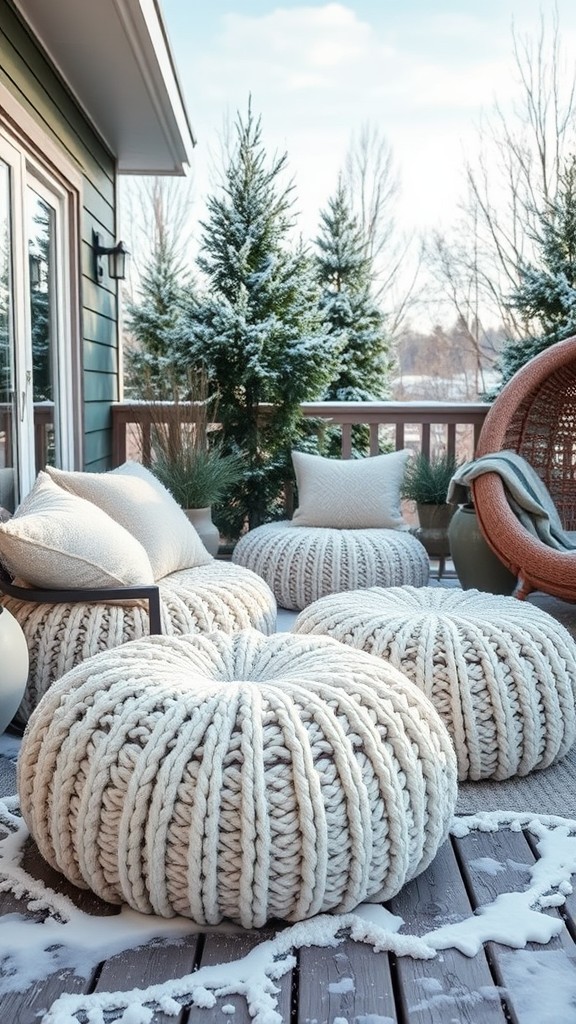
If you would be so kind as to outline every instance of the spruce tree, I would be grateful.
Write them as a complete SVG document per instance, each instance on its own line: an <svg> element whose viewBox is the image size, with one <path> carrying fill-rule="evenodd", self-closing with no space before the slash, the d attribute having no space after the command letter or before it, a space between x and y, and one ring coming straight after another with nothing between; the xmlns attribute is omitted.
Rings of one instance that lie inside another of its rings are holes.
<svg viewBox="0 0 576 1024"><path fill-rule="evenodd" d="M128 303L126 327L133 337L133 344L125 350L125 371L126 391L133 397L150 397L148 393L152 391L155 398L172 396L175 380L174 341L185 310L191 299L191 282L176 251L175 239L168 233L161 233L154 245L141 277L138 302Z"/></svg>
<svg viewBox="0 0 576 1024"><path fill-rule="evenodd" d="M337 372L331 380L324 394L325 400L348 401L371 401L382 400L389 395L389 379L390 361L384 315L374 302L371 292L371 267L363 234L350 207L345 187L340 179L336 192L321 215L320 233L316 241L317 250L316 261L318 279L322 290L321 309L330 328L331 334L341 351L341 361ZM353 435L357 454L367 446L367 428L355 428Z"/></svg>
<svg viewBox="0 0 576 1024"><path fill-rule="evenodd" d="M526 325L528 336L522 340L510 343L504 348L499 363L502 379L498 390L511 378L516 371L534 356L556 342L576 333L576 157L572 157L559 177L558 189L554 198L538 216L538 233L533 237L539 257L538 261L521 267L520 284L510 298L510 307L518 312Z"/></svg>
<svg viewBox="0 0 576 1024"><path fill-rule="evenodd" d="M205 367L218 394L218 418L221 423L224 450L241 454L245 468L242 480L234 487L225 506L216 513L219 525L231 538L238 537L247 521L250 528L282 514L281 489L290 467L290 450L298 438L301 402L319 398L334 371L337 347L326 331L318 305L319 293L311 272L310 260L302 245L291 245L292 215L292 186L283 184L287 159L286 154L269 161L262 139L260 119L254 117L250 103L245 121L239 114L236 125L236 145L225 171L221 188L207 199L208 218L202 225L202 249L197 262L207 284L207 291L188 312L182 327L180 349L183 365Z"/></svg>

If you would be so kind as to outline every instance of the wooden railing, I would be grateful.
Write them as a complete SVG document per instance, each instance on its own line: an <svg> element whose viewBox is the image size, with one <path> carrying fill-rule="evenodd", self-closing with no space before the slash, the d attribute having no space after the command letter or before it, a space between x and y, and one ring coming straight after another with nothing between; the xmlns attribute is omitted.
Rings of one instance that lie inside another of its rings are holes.
<svg viewBox="0 0 576 1024"><path fill-rule="evenodd" d="M370 455L380 452L384 441L397 450L408 447L429 455L446 453L464 460L473 457L483 421L490 406L484 403L412 402L314 402L301 405L303 416L341 430L341 458L350 458L352 450L352 427L358 425L368 426ZM112 410L112 440L114 465L119 465L128 458L148 460L150 456L151 428L158 415L158 404L152 412L147 402L113 403ZM193 403L188 408L191 421L196 415ZM264 416L270 407L261 406Z"/></svg>

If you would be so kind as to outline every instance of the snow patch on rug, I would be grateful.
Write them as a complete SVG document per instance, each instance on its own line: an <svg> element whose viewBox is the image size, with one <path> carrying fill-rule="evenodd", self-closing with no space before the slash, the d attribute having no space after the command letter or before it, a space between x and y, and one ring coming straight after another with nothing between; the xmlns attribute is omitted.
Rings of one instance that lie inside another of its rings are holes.
<svg viewBox="0 0 576 1024"><path fill-rule="evenodd" d="M363 904L350 914L324 915L285 928L234 962L204 967L183 977L129 991L61 995L42 1018L42 1024L151 1024L156 1010L177 1017L183 1006L214 1007L220 998L225 1016L234 1008L225 999L236 994L244 997L254 1024L282 1024L277 1001L279 979L295 966L294 951L305 946L335 947L348 936L375 949L420 959L433 959L441 949L456 948L472 958L487 941L496 941L520 950L530 941L545 944L562 930L562 920L545 915L546 908L561 906L572 889L572 875L576 873L576 822L557 817L503 812L485 812L453 821L451 832L460 837L474 831L495 831L503 827L518 831L525 827L536 837L539 859L527 870L525 891L502 894L469 917L419 936L402 933L403 920L378 905ZM98 962L127 949L158 939L173 940L201 930L184 918L163 919L139 914L125 908L116 916L93 916L80 911L72 901L30 876L22 867L22 854L29 833L20 815L16 796L0 802L0 891L11 891L26 902L30 911L42 911L45 919L37 921L15 913L2 919L11 927L0 932L0 992L27 990L30 985L65 967L86 976ZM558 985L565 984L566 958L554 957L542 962L542 971L558 973ZM515 960L514 987L528 985L532 959ZM453 997L449 992L423 992L423 1000L453 1005ZM486 859L485 870L493 873L496 863Z"/></svg>

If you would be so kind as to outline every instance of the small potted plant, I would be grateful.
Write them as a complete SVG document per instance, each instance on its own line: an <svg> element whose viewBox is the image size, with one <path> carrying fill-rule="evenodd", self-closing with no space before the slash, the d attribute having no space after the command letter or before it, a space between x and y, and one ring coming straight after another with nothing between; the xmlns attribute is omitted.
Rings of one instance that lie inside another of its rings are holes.
<svg viewBox="0 0 576 1024"><path fill-rule="evenodd" d="M416 535L431 556L443 559L450 553L448 530L454 507L446 503L446 498L449 484L459 464L456 458L450 455L430 456L420 452L412 457L408 462L402 487L402 496L415 502L420 526L416 531Z"/></svg>
<svg viewBox="0 0 576 1024"><path fill-rule="evenodd" d="M225 454L218 436L214 399L208 394L208 384L204 375L200 373L188 378L186 388L174 378L172 382L172 396L169 402L153 397L148 402L151 423L150 438L150 468L184 510L211 554L216 554L219 546L219 532L211 519L211 508L223 500L230 486L241 478L243 470L241 456L233 454Z"/></svg>

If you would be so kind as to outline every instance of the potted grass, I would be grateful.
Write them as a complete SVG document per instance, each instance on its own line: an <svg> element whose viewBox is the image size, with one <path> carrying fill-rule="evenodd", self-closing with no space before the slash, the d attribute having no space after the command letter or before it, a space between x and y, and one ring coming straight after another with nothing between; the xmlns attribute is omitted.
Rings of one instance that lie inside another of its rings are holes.
<svg viewBox="0 0 576 1024"><path fill-rule="evenodd" d="M445 501L450 481L459 464L454 455L429 456L419 452L411 458L407 465L402 488L403 497L415 501L419 524L416 535L426 549L429 555L444 560L450 553L448 531L454 508Z"/></svg>
<svg viewBox="0 0 576 1024"><path fill-rule="evenodd" d="M227 491L242 475L242 461L239 455L225 454L219 440L214 398L209 393L206 377L201 373L189 376L185 387L173 378L171 401L160 400L157 391L152 398L148 387L148 407L150 422L150 442L147 460L153 472L180 505L197 531L208 551L213 555L217 553L220 540L219 531L212 521L212 507L225 499Z"/></svg>

